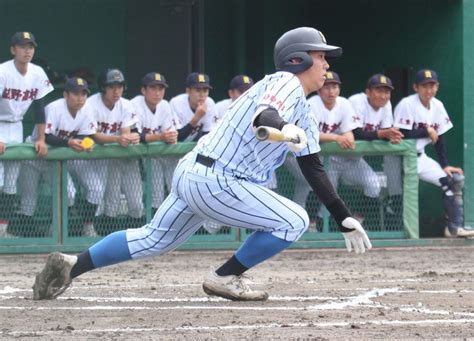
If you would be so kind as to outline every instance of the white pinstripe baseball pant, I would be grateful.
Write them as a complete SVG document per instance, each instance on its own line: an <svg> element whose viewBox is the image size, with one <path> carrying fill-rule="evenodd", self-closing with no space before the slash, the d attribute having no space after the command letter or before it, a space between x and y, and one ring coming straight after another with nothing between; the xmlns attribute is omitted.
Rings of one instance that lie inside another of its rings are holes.
<svg viewBox="0 0 474 341"><path fill-rule="evenodd" d="M174 173L172 191L158 210L150 223L141 228L127 230L127 241L132 258L138 258L146 256L160 254L173 250L193 235L207 218L227 226L233 226L255 230L271 232L274 236L292 242L298 240L307 228L310 221L305 210L300 206L286 198L260 185L242 179L215 173L211 168L195 162L196 156L192 151L180 161Z"/></svg>

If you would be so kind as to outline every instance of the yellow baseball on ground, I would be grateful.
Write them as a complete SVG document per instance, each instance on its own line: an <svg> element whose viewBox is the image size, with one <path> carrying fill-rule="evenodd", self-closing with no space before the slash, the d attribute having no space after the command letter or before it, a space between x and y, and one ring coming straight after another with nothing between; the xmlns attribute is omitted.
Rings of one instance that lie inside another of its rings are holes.
<svg viewBox="0 0 474 341"><path fill-rule="evenodd" d="M84 149L90 149L92 148L94 144L94 140L88 137L86 137L82 140L81 145Z"/></svg>

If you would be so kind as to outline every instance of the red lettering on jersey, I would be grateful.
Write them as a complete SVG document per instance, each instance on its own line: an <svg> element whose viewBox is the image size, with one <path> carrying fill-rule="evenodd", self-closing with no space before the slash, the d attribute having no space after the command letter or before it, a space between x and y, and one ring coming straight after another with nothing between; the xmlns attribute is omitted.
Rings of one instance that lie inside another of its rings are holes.
<svg viewBox="0 0 474 341"><path fill-rule="evenodd" d="M336 131L339 127L341 123L337 124L339 123L333 123L335 124L331 125L330 130L331 133Z"/></svg>
<svg viewBox="0 0 474 341"><path fill-rule="evenodd" d="M116 122L115 122L111 125L110 130L111 133L115 133L120 129L120 125Z"/></svg>
<svg viewBox="0 0 474 341"><path fill-rule="evenodd" d="M96 127L94 123L92 121L89 125L90 129L95 129Z"/></svg>
<svg viewBox="0 0 474 341"><path fill-rule="evenodd" d="M77 135L79 131L77 130L70 131L59 129L56 134L59 138L63 139L68 138L75 138Z"/></svg>
<svg viewBox="0 0 474 341"><path fill-rule="evenodd" d="M275 96L267 93L267 94L264 95L263 100L267 100L271 103L269 104L274 104L276 108L280 111L284 111L285 107L284 102L280 100Z"/></svg>
<svg viewBox="0 0 474 341"><path fill-rule="evenodd" d="M98 122L99 130L99 131L103 133L107 133L107 132L109 128L109 123L105 122Z"/></svg>
<svg viewBox="0 0 474 341"><path fill-rule="evenodd" d="M415 128L413 129L418 129L427 128L428 126L428 124L424 123L417 123L419 124L414 123L413 127Z"/></svg>
<svg viewBox="0 0 474 341"><path fill-rule="evenodd" d="M328 133L329 129L329 125L327 123L321 122L319 125L319 127L320 131L324 133Z"/></svg>
<svg viewBox="0 0 474 341"><path fill-rule="evenodd" d="M138 114L133 113L132 112L131 118L133 118Z"/></svg>
<svg viewBox="0 0 474 341"><path fill-rule="evenodd" d="M431 125L437 132L439 128L439 124L435 123L436 124Z"/></svg>
<svg viewBox="0 0 474 341"><path fill-rule="evenodd" d="M365 124L364 127L364 131L366 131L370 132L375 130L375 126L372 124Z"/></svg>
<svg viewBox="0 0 474 341"><path fill-rule="evenodd" d="M11 99L18 101L22 96L22 91L18 89L11 89Z"/></svg>
<svg viewBox="0 0 474 341"><path fill-rule="evenodd" d="M51 129L52 127L52 123L48 123L47 125L47 129Z"/></svg>
<svg viewBox="0 0 474 341"><path fill-rule="evenodd" d="M360 121L360 117L358 116L352 116L352 121L355 122Z"/></svg>
<svg viewBox="0 0 474 341"><path fill-rule="evenodd" d="M451 121L449 117L447 117L445 118L446 124L449 124Z"/></svg>
<svg viewBox="0 0 474 341"><path fill-rule="evenodd" d="M29 99L33 100L36 99L38 93L38 89L36 87L35 89L31 89L30 92L30 94Z"/></svg>
<svg viewBox="0 0 474 341"><path fill-rule="evenodd" d="M11 89L7 88L5 88L2 94L2 98L5 99L11 99Z"/></svg>
<svg viewBox="0 0 474 341"><path fill-rule="evenodd" d="M18 101L25 101L32 100L36 99L38 93L38 89L36 88L28 90L23 91L19 89L17 89L5 88L2 94L2 98L5 99L13 100Z"/></svg>

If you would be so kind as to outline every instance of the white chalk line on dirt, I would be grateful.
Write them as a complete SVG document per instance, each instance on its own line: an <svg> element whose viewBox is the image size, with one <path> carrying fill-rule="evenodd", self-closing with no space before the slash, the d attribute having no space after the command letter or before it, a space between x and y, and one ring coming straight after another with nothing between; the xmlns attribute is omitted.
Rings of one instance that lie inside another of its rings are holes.
<svg viewBox="0 0 474 341"><path fill-rule="evenodd" d="M464 324L473 323L474 319L438 319L436 320L427 320L407 321L375 320L359 322L320 322L298 323L287 323L281 324L275 323L265 324L243 325L204 326L184 326L172 328L129 328L87 329L67 329L51 331L0 331L0 336L44 336L84 334L105 333L134 333L153 332L194 331L206 331L235 330L242 329L251 330L285 328L312 328L317 327L324 328L335 327L373 325L396 325L400 326L417 325L423 325L427 326L431 325L448 324Z"/></svg>

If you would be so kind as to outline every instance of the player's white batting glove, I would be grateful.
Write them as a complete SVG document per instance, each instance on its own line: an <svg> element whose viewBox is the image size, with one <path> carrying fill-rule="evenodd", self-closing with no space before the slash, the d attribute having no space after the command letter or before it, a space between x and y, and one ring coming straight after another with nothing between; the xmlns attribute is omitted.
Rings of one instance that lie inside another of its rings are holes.
<svg viewBox="0 0 474 341"><path fill-rule="evenodd" d="M299 152L307 147L307 138L305 133L304 130L293 124L285 124L281 131L285 137L285 138L289 138L295 141L300 141L298 142L287 142L288 147L291 151L295 152Z"/></svg>
<svg viewBox="0 0 474 341"><path fill-rule="evenodd" d="M351 252L353 247L356 254L364 253L366 249L368 250L372 248L372 245L365 231L360 223L356 219L351 217L347 217L341 222L343 227L354 230L350 232L344 232L343 234L348 252Z"/></svg>

